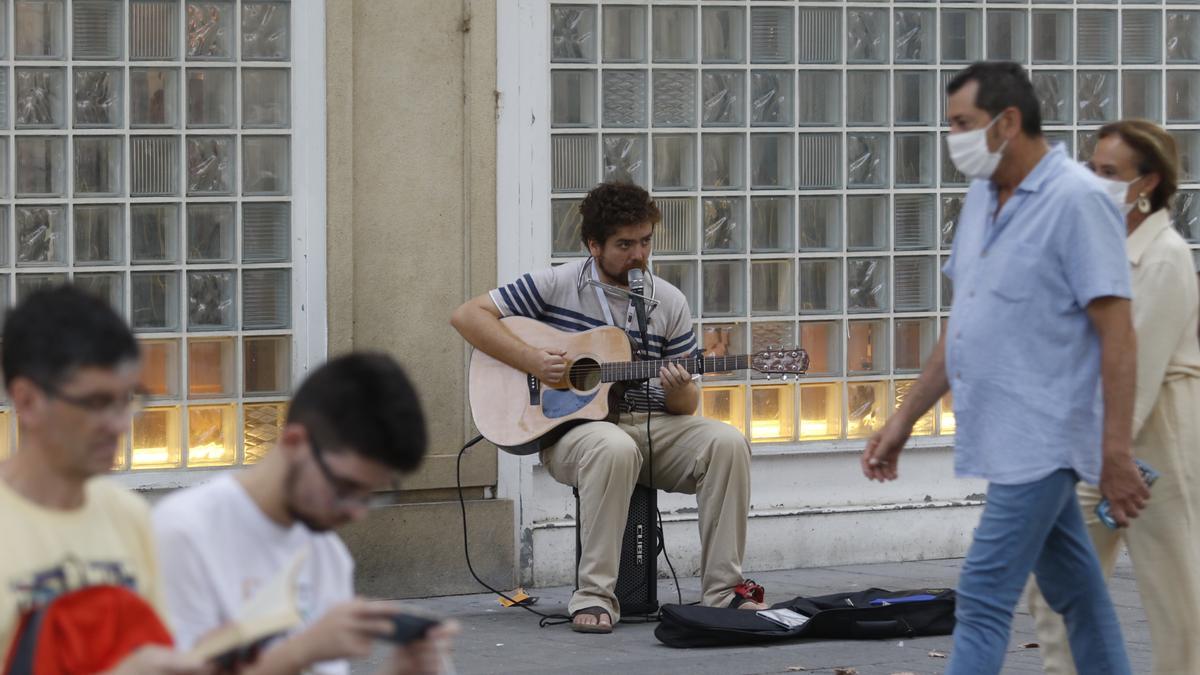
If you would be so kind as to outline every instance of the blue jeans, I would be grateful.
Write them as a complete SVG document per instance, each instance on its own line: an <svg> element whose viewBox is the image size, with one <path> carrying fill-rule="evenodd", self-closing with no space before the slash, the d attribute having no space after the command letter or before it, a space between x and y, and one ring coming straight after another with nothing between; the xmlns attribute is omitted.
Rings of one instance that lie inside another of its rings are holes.
<svg viewBox="0 0 1200 675"><path fill-rule="evenodd" d="M1008 645L1013 613L1032 570L1049 605L1064 617L1078 673L1092 675L1129 674L1131 670L1114 608L1107 591L1101 568L1085 527L1075 493L1076 473L1061 469L1040 480L1018 485L989 485L986 505L962 570L957 591L956 624L947 675L984 675L1001 672Z"/></svg>

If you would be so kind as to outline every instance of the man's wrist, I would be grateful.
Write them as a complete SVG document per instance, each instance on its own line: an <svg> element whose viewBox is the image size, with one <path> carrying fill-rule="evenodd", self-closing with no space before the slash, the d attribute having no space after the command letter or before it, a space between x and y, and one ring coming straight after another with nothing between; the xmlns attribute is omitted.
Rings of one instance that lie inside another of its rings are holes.
<svg viewBox="0 0 1200 675"><path fill-rule="evenodd" d="M694 413L699 401L699 388L693 380L677 388L669 390L664 389L665 404L668 411L674 414L689 415Z"/></svg>
<svg viewBox="0 0 1200 675"><path fill-rule="evenodd" d="M314 660L308 649L308 642L312 639L304 632L300 632L289 637L279 644L275 650L269 650L267 654L274 652L272 660L276 662L278 667L271 670L272 673L278 672L285 673L302 673Z"/></svg>
<svg viewBox="0 0 1200 675"><path fill-rule="evenodd" d="M1103 461L1108 462L1112 462L1132 460L1133 454L1131 445L1127 444L1107 444L1103 447L1102 456Z"/></svg>
<svg viewBox="0 0 1200 675"><path fill-rule="evenodd" d="M521 365L523 370L528 373L533 373L538 370L538 366L540 366L540 352L530 345L524 343L518 353L518 360Z"/></svg>

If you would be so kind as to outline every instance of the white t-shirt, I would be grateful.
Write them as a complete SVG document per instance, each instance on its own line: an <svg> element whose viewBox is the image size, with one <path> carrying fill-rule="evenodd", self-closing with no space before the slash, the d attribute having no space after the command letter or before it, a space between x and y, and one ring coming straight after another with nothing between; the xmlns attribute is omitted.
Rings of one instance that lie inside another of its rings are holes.
<svg viewBox="0 0 1200 675"><path fill-rule="evenodd" d="M152 519L170 624L179 648L188 649L211 630L231 621L240 607L263 585L276 577L301 550L309 549L297 582L297 599L305 627L320 619L329 608L353 597L353 561L343 542L335 533L316 533L298 522L286 528L270 520L233 476L223 475L201 486L180 490L162 500L153 508ZM347 661L322 662L309 671L329 675L349 673Z"/></svg>

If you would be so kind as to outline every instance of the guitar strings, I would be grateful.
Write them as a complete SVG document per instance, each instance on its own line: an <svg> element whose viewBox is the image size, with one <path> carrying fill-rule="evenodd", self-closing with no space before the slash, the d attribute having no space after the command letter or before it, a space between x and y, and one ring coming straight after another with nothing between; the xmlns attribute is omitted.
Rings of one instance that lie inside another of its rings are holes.
<svg viewBox="0 0 1200 675"><path fill-rule="evenodd" d="M631 369L643 369L670 364L687 365L698 365L698 361L717 362L719 358L722 365L728 365L730 361L735 364L747 358L743 356L732 356L730 357L711 357L663 360L597 363L579 364L571 367L570 371L588 373L600 370L612 370L624 368Z"/></svg>
<svg viewBox="0 0 1200 675"><path fill-rule="evenodd" d="M596 363L574 365L568 368L567 376L589 376L598 373L602 375L607 374L653 375L660 368L668 364L675 364L683 366L690 374L700 371L698 359L682 359L680 360L667 360L595 364ZM703 360L711 363L703 371L714 372L738 368L740 363L749 363L738 357L708 357Z"/></svg>

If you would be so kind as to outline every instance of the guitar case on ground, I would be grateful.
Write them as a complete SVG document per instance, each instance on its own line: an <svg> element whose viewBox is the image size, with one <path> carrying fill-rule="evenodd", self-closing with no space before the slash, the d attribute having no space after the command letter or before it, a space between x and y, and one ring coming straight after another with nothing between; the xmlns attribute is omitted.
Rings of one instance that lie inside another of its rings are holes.
<svg viewBox="0 0 1200 675"><path fill-rule="evenodd" d="M955 593L952 589L924 589L892 591L873 588L862 591L798 598L772 605L771 609L788 609L808 617L807 623L788 629L749 610L668 604L662 606L655 636L662 643L676 648L748 645L804 639L866 639L899 638L950 634L954 627Z"/></svg>

